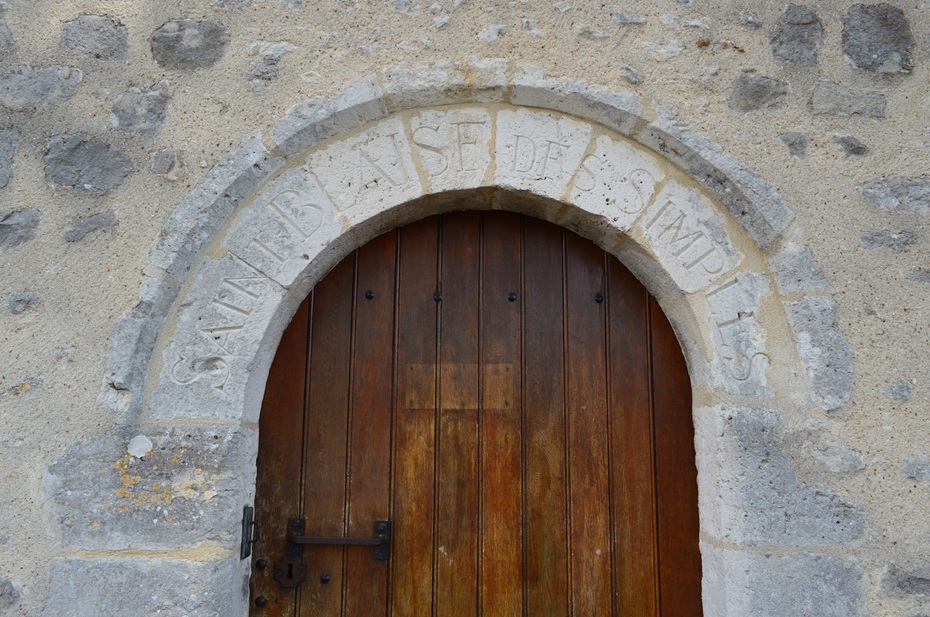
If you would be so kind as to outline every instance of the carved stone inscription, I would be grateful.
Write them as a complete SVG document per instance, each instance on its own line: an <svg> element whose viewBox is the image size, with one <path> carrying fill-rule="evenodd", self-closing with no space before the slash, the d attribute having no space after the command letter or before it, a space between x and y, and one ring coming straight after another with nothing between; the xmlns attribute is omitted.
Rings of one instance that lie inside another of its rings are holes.
<svg viewBox="0 0 930 617"><path fill-rule="evenodd" d="M260 193L253 204L243 213L227 235L225 246L233 253L283 286L290 286L314 256L322 249L339 229L338 216L329 198L323 191L312 174L303 169L292 169L281 175Z"/></svg>
<svg viewBox="0 0 930 617"><path fill-rule="evenodd" d="M307 169L314 174L336 208L351 220L360 220L386 208L418 197L423 191L413 162L403 123L398 116L380 123L358 135L335 143L321 150L311 153L307 162Z"/></svg>
<svg viewBox="0 0 930 617"><path fill-rule="evenodd" d="M624 142L615 141L607 136L599 136L595 142L595 151L584 158L574 178L571 195L572 202L588 211L608 218L617 228L628 230L653 198L656 184L663 176L657 160Z"/></svg>
<svg viewBox="0 0 930 617"><path fill-rule="evenodd" d="M678 285L687 292L696 292L739 264L742 255L731 245L724 227L724 221L710 202L695 189L685 187L671 180L658 196L639 223L646 241Z"/></svg>
<svg viewBox="0 0 930 617"><path fill-rule="evenodd" d="M769 364L769 358L766 352L766 336L758 317L762 298L769 294L769 279L761 273L741 273L707 292L709 324L717 356L716 362L720 369L716 372L727 393L747 396L768 397L773 393L767 384L765 372Z"/></svg>
<svg viewBox="0 0 930 617"><path fill-rule="evenodd" d="M488 111L480 108L471 108L446 111L428 110L410 119L411 136L432 190L437 191L479 186L483 181L491 160L490 152L492 120Z"/></svg>
<svg viewBox="0 0 930 617"><path fill-rule="evenodd" d="M523 110L513 111L506 110L498 112L496 142L496 182L522 190L528 190L557 199L562 199L567 184L578 168L590 140L590 126L555 114Z"/></svg>

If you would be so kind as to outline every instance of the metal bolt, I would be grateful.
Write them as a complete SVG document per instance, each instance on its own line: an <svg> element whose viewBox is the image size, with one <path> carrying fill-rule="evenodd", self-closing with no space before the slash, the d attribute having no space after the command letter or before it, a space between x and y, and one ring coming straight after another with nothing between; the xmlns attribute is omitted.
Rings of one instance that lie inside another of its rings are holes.
<svg viewBox="0 0 930 617"><path fill-rule="evenodd" d="M597 293L595 297L595 301L598 303L602 303L604 299L604 297L601 293Z"/></svg>
<svg viewBox="0 0 930 617"><path fill-rule="evenodd" d="M330 582L331 578L329 574L322 574L320 578L320 582L323 584L327 584Z"/></svg>
<svg viewBox="0 0 930 617"><path fill-rule="evenodd" d="M508 299L510 302L514 302L517 298L517 294L514 292L510 292L508 295Z"/></svg>
<svg viewBox="0 0 930 617"><path fill-rule="evenodd" d="M438 303L439 302L441 302L442 298L442 297L441 293L437 292L433 294L433 300Z"/></svg>
<svg viewBox="0 0 930 617"><path fill-rule="evenodd" d="M267 605L268 601L266 597L264 596L258 596L255 600L255 605L258 607L263 607Z"/></svg>
<svg viewBox="0 0 930 617"><path fill-rule="evenodd" d="M260 570L264 570L267 566L269 562L265 559L258 559L255 564L256 568Z"/></svg>
<svg viewBox="0 0 930 617"><path fill-rule="evenodd" d="M375 296L374 292L370 290L365 293L365 298L369 300L373 299Z"/></svg>

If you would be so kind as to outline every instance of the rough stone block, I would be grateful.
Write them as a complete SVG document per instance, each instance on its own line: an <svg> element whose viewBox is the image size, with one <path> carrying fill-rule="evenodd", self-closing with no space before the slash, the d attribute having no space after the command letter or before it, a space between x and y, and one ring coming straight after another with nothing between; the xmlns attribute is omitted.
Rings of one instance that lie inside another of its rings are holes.
<svg viewBox="0 0 930 617"><path fill-rule="evenodd" d="M750 617L854 617L861 614L866 586L863 573L859 566L834 557L803 552L779 554L761 552L729 550L702 544L704 571L704 615L736 615Z"/></svg>
<svg viewBox="0 0 930 617"><path fill-rule="evenodd" d="M151 37L151 50L156 63L171 69L190 70L211 67L221 59L226 51L230 38L227 28L222 24L203 21L201 22L186 19L167 22L154 32Z"/></svg>
<svg viewBox="0 0 930 617"><path fill-rule="evenodd" d="M916 480L926 482L930 482L930 457L925 456L906 461L904 465L904 471L907 476Z"/></svg>
<svg viewBox="0 0 930 617"><path fill-rule="evenodd" d="M777 58L788 61L803 64L816 64L818 60L818 52L826 37L824 28L814 11L809 6L790 4L780 18L771 39L773 55Z"/></svg>
<svg viewBox="0 0 930 617"><path fill-rule="evenodd" d="M912 68L912 53L914 46L914 40L909 23L901 9L886 3L871 5L858 4L851 6L843 18L842 47L846 58L855 66L861 69L882 73L910 72Z"/></svg>
<svg viewBox="0 0 930 617"><path fill-rule="evenodd" d="M807 368L810 383L812 399L827 411L833 411L845 405L851 397L854 381L852 366L852 355L846 339L839 327L836 304L832 297L806 297L797 302L787 304L786 308L801 358Z"/></svg>
<svg viewBox="0 0 930 617"><path fill-rule="evenodd" d="M60 136L53 138L44 157L46 177L54 183L93 193L104 193L120 185L134 168L130 159L115 147L107 143L80 135L69 137Z"/></svg>
<svg viewBox="0 0 930 617"><path fill-rule="evenodd" d="M859 188L860 194L871 204L885 211L894 212L911 212L923 214L930 214L930 177L908 178L896 175L889 175L877 179Z"/></svg>
<svg viewBox="0 0 930 617"><path fill-rule="evenodd" d="M787 132L779 135L779 139L787 146L790 155L799 158L806 158L810 140L807 134L799 132Z"/></svg>
<svg viewBox="0 0 930 617"><path fill-rule="evenodd" d="M809 486L799 481L782 448L781 413L774 409L723 406L695 410L696 442L700 469L707 470L707 477L700 479L700 499L704 530L712 536L738 544L753 546L805 546L843 543L863 536L865 519L863 510L825 488Z"/></svg>
<svg viewBox="0 0 930 617"><path fill-rule="evenodd" d="M15 66L0 73L0 104L14 110L21 110L30 106L58 104L71 99L83 78L83 74L79 69L61 66L53 66L45 68L34 68L30 66Z"/></svg>
<svg viewBox="0 0 930 617"><path fill-rule="evenodd" d="M642 231L645 241L681 290L691 293L707 287L710 283L736 267L742 261L742 255L733 246L726 230L724 221L712 203L698 191L671 180L665 186L640 220L638 226Z"/></svg>
<svg viewBox="0 0 930 617"><path fill-rule="evenodd" d="M328 246L332 239L341 234L343 222L336 209L313 175L304 168L287 170L262 189L247 209L240 213L224 239L224 244L232 253L248 263L283 287L289 287L295 283L313 259Z"/></svg>
<svg viewBox="0 0 930 617"><path fill-rule="evenodd" d="M5 3L0 3L0 51L5 52L13 51L15 47L15 43L14 38L6 22L6 16L7 8Z"/></svg>
<svg viewBox="0 0 930 617"><path fill-rule="evenodd" d="M642 113L642 108L639 96L632 92L617 92L576 80L546 77L541 69L534 67L526 67L512 80L511 103L520 106L546 108L580 116L605 125L625 135L630 135Z"/></svg>
<svg viewBox="0 0 930 617"><path fill-rule="evenodd" d="M0 250L14 248L31 240L35 237L41 218L39 211L34 209L26 209L12 212L0 217Z"/></svg>
<svg viewBox="0 0 930 617"><path fill-rule="evenodd" d="M118 226L118 221L115 215L112 211L95 214L83 218L75 216L72 220L72 229L65 234L65 240L68 242L77 242L82 240L89 234L96 231L104 231L113 234Z"/></svg>
<svg viewBox="0 0 930 617"><path fill-rule="evenodd" d="M590 140L590 126L554 113L533 111L520 109L515 111L505 110L499 111L497 118L495 183L559 200L563 197L569 182L578 168Z"/></svg>
<svg viewBox="0 0 930 617"><path fill-rule="evenodd" d="M256 134L244 140L227 156L225 162L212 168L205 177L181 202L169 218L149 256L150 262L180 280L184 280L205 245L234 209L245 199L249 198L257 187L284 164L283 159L271 155L263 145L260 136Z"/></svg>
<svg viewBox="0 0 930 617"><path fill-rule="evenodd" d="M291 108L285 117L272 127L270 134L280 150L288 157L298 154L323 141L366 123L383 118L387 115L387 109L380 86L373 75L349 83L343 91L334 98L324 101L308 101Z"/></svg>
<svg viewBox="0 0 930 617"><path fill-rule="evenodd" d="M10 129L5 130L0 130L0 189L6 187L10 179L15 152L19 139L19 135L17 131Z"/></svg>
<svg viewBox="0 0 930 617"><path fill-rule="evenodd" d="M490 112L481 108L467 108L446 111L440 110L426 110L412 117L409 122L413 148L426 172L424 179L429 186L428 193L477 187L482 185L491 162L491 151L493 122Z"/></svg>
<svg viewBox="0 0 930 617"><path fill-rule="evenodd" d="M794 432L788 435L786 442L800 443L800 452L806 459L819 462L826 471L833 473L854 473L865 468L865 461L861 453L847 447L837 435L840 426L838 422L816 418L812 418L806 422L802 430Z"/></svg>
<svg viewBox="0 0 930 617"><path fill-rule="evenodd" d="M863 232L860 237L862 247L869 249L889 248L898 254L908 248L919 243L919 237L913 232L904 231L896 233L889 230L874 230L876 231Z"/></svg>
<svg viewBox="0 0 930 617"><path fill-rule="evenodd" d="M98 400L114 413L123 414L135 414L140 410L147 369L154 345L167 313L179 290L179 286L163 282L146 276L142 283L139 302L130 314L122 317L116 326L107 357L103 388Z"/></svg>
<svg viewBox="0 0 930 617"><path fill-rule="evenodd" d="M911 382L907 380L898 380L896 382L885 384L883 389L885 396L894 401L906 401L910 399L911 395Z"/></svg>
<svg viewBox="0 0 930 617"><path fill-rule="evenodd" d="M249 502L253 484L257 439L255 431L235 425L198 425L170 426L144 424L118 426L99 437L95 437L73 446L47 470L43 489L49 499L66 546L86 549L117 550L133 549L162 550L190 548L206 542L214 542L224 549L237 549L240 540L242 509ZM130 441L141 435L150 440L153 448L141 458L129 453Z"/></svg>
<svg viewBox="0 0 930 617"><path fill-rule="evenodd" d="M237 557L215 561L193 561L163 558L102 558L98 559L64 558L51 561L49 598L42 617L124 617L145 615L163 617L229 617L248 614L248 573Z"/></svg>
<svg viewBox="0 0 930 617"><path fill-rule="evenodd" d="M392 110L410 109L418 107L435 106L455 103L470 102L471 87L464 73L452 62L440 62L424 68L412 70L399 66L386 67L383 72L381 81L387 106Z"/></svg>
<svg viewBox="0 0 930 617"><path fill-rule="evenodd" d="M887 595L902 597L917 596L930 596L930 567L909 570L901 567L896 564L890 564L881 578L881 591Z"/></svg>
<svg viewBox="0 0 930 617"><path fill-rule="evenodd" d="M755 242L762 248L769 247L794 220L794 213L775 190L760 176L726 153L718 146L682 126L665 112L663 118L636 134L637 141L656 150L684 169L720 200L731 215L744 227Z"/></svg>
<svg viewBox="0 0 930 617"><path fill-rule="evenodd" d="M740 112L749 112L764 109L772 109L782 107L789 92L788 82L774 79L754 73L743 73L732 82L730 91L727 97L727 104L730 108Z"/></svg>
<svg viewBox="0 0 930 617"><path fill-rule="evenodd" d="M806 247L786 242L774 257L769 260L769 265L773 273L780 292L786 294L808 291L817 291L825 289L827 285L827 281L822 271L815 262L810 252Z"/></svg>
<svg viewBox="0 0 930 617"><path fill-rule="evenodd" d="M14 293L10 296L7 307L11 314L21 314L28 311L32 311L37 309L39 305L39 296L35 292L27 291L23 291Z"/></svg>
<svg viewBox="0 0 930 617"><path fill-rule="evenodd" d="M196 272L192 285L199 293L181 300L172 335L162 353L161 371L147 410L148 417L159 419L192 418L221 418L225 420L240 420L253 401L260 405L266 373L258 368L274 350L266 348L265 334L283 319L276 312L287 292L265 274L235 255L227 254L223 259L205 259Z"/></svg>
<svg viewBox="0 0 930 617"><path fill-rule="evenodd" d="M165 149L151 154L151 170L154 174L164 176L166 180L173 182L185 176L184 150L175 149Z"/></svg>
<svg viewBox="0 0 930 617"><path fill-rule="evenodd" d="M377 213L420 196L423 191L419 176L413 161L411 147L401 118L394 117L376 124L361 134L338 141L326 147L311 153L307 160L306 167L317 179L332 201L338 211L351 222L362 221Z"/></svg>
<svg viewBox="0 0 930 617"><path fill-rule="evenodd" d="M766 334L759 320L762 298L771 295L769 279L762 273L744 272L718 286L707 293L710 329L717 356L714 361L718 383L730 394L763 398L772 397L772 389L768 386L765 374L769 364L769 358L766 352Z"/></svg>
<svg viewBox="0 0 930 617"><path fill-rule="evenodd" d="M159 130L166 116L169 97L168 81L163 81L150 88L131 88L117 98L112 108L110 120L113 127L121 131L152 134Z"/></svg>
<svg viewBox="0 0 930 617"><path fill-rule="evenodd" d="M842 147L847 156L863 156L869 153L869 149L863 142L852 136L845 135L841 136L835 136L834 141Z"/></svg>
<svg viewBox="0 0 930 617"><path fill-rule="evenodd" d="M813 90L809 102L812 113L816 115L825 114L843 116L861 116L879 118L885 118L886 99L884 94L874 90L850 89L830 81L820 81Z"/></svg>
<svg viewBox="0 0 930 617"><path fill-rule="evenodd" d="M20 596L19 592L10 580L0 578L0 610L11 609L19 602Z"/></svg>
<svg viewBox="0 0 930 617"><path fill-rule="evenodd" d="M64 24L61 41L63 46L76 52L100 59L120 59L124 57L128 48L127 33L126 27L116 18L106 15L84 14Z"/></svg>

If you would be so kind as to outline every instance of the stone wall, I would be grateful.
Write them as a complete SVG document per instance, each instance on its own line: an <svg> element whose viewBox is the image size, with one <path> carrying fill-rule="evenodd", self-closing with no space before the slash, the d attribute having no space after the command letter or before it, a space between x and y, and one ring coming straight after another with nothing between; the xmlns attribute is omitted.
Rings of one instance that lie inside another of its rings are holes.
<svg viewBox="0 0 930 617"><path fill-rule="evenodd" d="M660 299L685 348L694 383L706 615L872 615L911 617L930 613L930 421L930 333L930 174L930 5L920 2L866 5L834 1L803 5L691 0L604 5L582 2L195 0L181 2L6 2L0 4L0 442L0 613L15 615L244 615L246 566L238 561L238 518L254 489L255 423L265 373L279 335L300 299L336 259L383 229L454 206L450 194L480 209L510 204L577 230L621 257ZM341 175L363 163L369 157L368 179L387 189L364 195ZM459 137L438 130L457 121L489 130ZM455 174L445 174L456 142L470 158ZM202 336L206 318L214 342Z"/></svg>

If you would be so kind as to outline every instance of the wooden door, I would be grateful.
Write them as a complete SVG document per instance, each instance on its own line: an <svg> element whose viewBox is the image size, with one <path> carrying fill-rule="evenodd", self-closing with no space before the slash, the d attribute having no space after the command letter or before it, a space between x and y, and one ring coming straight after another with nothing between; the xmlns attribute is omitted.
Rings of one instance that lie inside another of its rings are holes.
<svg viewBox="0 0 930 617"><path fill-rule="evenodd" d="M501 212L466 212L430 218L382 235L346 258L316 286L287 329L271 369L261 416L256 515L261 534L253 555L252 614L265 616L378 617L506 617L689 616L701 614L696 479L689 379L678 342L656 302L622 264L585 239L537 219ZM389 560L375 560L371 546L303 546L304 582L292 589L275 582L275 566L286 552L288 518L304 518L307 536L374 537L374 521L390 520Z"/></svg>

